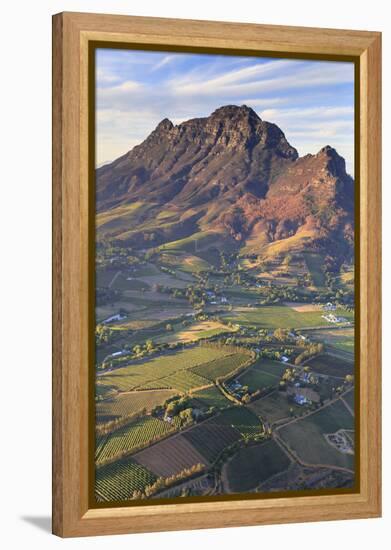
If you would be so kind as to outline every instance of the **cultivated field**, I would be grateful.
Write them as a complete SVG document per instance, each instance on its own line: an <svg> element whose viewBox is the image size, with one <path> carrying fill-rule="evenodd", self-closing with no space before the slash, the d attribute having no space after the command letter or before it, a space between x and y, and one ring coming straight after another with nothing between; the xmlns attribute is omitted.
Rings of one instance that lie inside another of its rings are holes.
<svg viewBox="0 0 391 550"><path fill-rule="evenodd" d="M327 348L328 349L340 351L353 354L354 352L354 328L342 328L340 329L335 329L314 331L308 332L308 336L316 341L324 342Z"/></svg>
<svg viewBox="0 0 391 550"><path fill-rule="evenodd" d="M286 470L290 464L290 461L286 454L282 451L278 444L271 440L269 440L260 444L240 449L225 465L223 469L223 479L226 479L229 488L229 492L246 492L255 490L258 486L272 476Z"/></svg>
<svg viewBox="0 0 391 550"><path fill-rule="evenodd" d="M170 390L162 390L158 391L142 391L124 392L113 397L97 403L96 408L96 419L98 424L103 423L136 413L145 409L149 412L154 407L162 403L176 392Z"/></svg>
<svg viewBox="0 0 391 550"><path fill-rule="evenodd" d="M270 424L272 424L285 418L289 419L293 414L302 413L302 408L301 408L293 403L288 402L287 397L281 392L275 391L264 397L257 400L250 404L249 408Z"/></svg>
<svg viewBox="0 0 391 550"><path fill-rule="evenodd" d="M325 435L334 433L341 429L354 430L354 420L351 414L340 399L318 411L303 418L292 422L280 428L278 432L283 441L291 448L304 463L318 465L329 465L352 469L354 465L354 456L340 452L326 441Z"/></svg>
<svg viewBox="0 0 391 550"><path fill-rule="evenodd" d="M199 453L203 456L205 460L211 463L215 461L224 449L233 443L241 439L241 435L239 431L233 427L225 425L220 425L207 421L183 433L183 437L196 448Z"/></svg>
<svg viewBox="0 0 391 550"><path fill-rule="evenodd" d="M156 480L156 476L151 472L131 459L127 458L105 466L96 469L96 479L95 488L98 501L119 501L131 499L134 491L142 490Z"/></svg>
<svg viewBox="0 0 391 550"><path fill-rule="evenodd" d="M218 335L224 333L234 332L234 330L219 322L213 321L203 321L198 323L193 324L185 329L179 324L178 329L171 333L161 336L156 340L158 343L163 342L171 343L172 342L180 342L185 343L194 342L206 338L210 338Z"/></svg>
<svg viewBox="0 0 391 550"><path fill-rule="evenodd" d="M170 432L175 431L175 426L156 418L148 416L149 417L142 417L115 431L109 434L103 446L99 449L96 455L96 463L101 463L125 452L130 452L141 447L147 443L151 442Z"/></svg>
<svg viewBox="0 0 391 550"><path fill-rule="evenodd" d="M321 306L317 304L298 303L294 302L286 302L284 305L288 307L299 313L317 312L322 311Z"/></svg>
<svg viewBox="0 0 391 550"><path fill-rule="evenodd" d="M194 399L195 405L196 407L205 408L213 407L220 408L225 408L229 406L232 406L232 402L227 399L215 386L207 387L209 388L190 393Z"/></svg>
<svg viewBox="0 0 391 550"><path fill-rule="evenodd" d="M242 385L248 386L251 393L259 389L263 389L270 386L277 386L286 367L279 363L262 358L259 360L241 376L239 376L239 380Z"/></svg>
<svg viewBox="0 0 391 550"><path fill-rule="evenodd" d="M168 477L177 474L183 470L197 464L201 464L208 465L207 461L183 435L179 434L158 443L146 449L135 454L133 457L137 462L151 471L159 477Z"/></svg>
<svg viewBox="0 0 391 550"><path fill-rule="evenodd" d="M313 358L306 362L306 365L310 366L313 371L317 373L335 377L339 377L344 378L348 374L354 374L354 365L352 362L341 359L332 355L324 354Z"/></svg>
<svg viewBox="0 0 391 550"><path fill-rule="evenodd" d="M232 353L221 358L218 358L205 364L192 368L193 372L211 381L213 381L220 377L228 374L243 365L251 359L251 355L247 354L244 352L240 352L236 353Z"/></svg>
<svg viewBox="0 0 391 550"><path fill-rule="evenodd" d="M230 426L237 429L243 437L260 433L263 429L263 425L257 416L246 407L234 407L225 411L210 421L219 426Z"/></svg>
<svg viewBox="0 0 391 550"><path fill-rule="evenodd" d="M177 390L182 393L188 392L190 390L204 387L210 384L209 380L196 374L189 369L185 369L174 373L166 377L163 377L143 385L141 389L148 389L171 388Z"/></svg>
<svg viewBox="0 0 391 550"><path fill-rule="evenodd" d="M123 367L96 377L98 386L108 386L116 388L119 391L129 391L133 389L149 386L156 381L155 388L162 388L173 387L170 385L161 385L158 381L177 372L208 363L213 360L231 353L226 350L206 347L196 347L191 349L163 355L150 359L135 361L127 367Z"/></svg>
<svg viewBox="0 0 391 550"><path fill-rule="evenodd" d="M321 326L330 326L329 322L322 318L323 311L302 312L298 313L291 308L283 305L277 306L269 306L238 308L234 308L232 312L226 315L226 319L234 323L238 323L244 326L256 326L259 328L307 328ZM354 314L349 311L336 309L335 315L344 317L349 321L354 321Z"/></svg>

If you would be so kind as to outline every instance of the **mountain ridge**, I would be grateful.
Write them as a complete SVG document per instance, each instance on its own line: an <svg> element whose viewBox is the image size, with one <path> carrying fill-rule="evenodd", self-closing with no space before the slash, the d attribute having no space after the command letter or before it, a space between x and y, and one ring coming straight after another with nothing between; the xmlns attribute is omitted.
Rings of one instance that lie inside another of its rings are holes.
<svg viewBox="0 0 391 550"><path fill-rule="evenodd" d="M326 145L316 154L299 157L297 150L290 145L281 129L273 123L264 121L249 106L226 105L218 108L208 117L196 118L175 125L167 118L163 119L144 141L111 163L96 170L97 224L97 239L118 240L130 247L141 248L155 247L196 234L217 234L219 244L224 241L230 246L236 246L245 253L269 254L272 249L278 251L277 242L286 241L281 250L324 249L337 257L352 255L354 235L354 181L346 172L345 161L331 145ZM119 211L129 209L127 214ZM131 206L141 203L136 209Z"/></svg>

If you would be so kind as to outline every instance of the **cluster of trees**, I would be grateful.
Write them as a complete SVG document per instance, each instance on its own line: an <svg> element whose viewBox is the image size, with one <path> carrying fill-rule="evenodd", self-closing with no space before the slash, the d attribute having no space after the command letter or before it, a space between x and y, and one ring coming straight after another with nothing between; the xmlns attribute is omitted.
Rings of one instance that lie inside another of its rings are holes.
<svg viewBox="0 0 391 550"><path fill-rule="evenodd" d="M204 464L199 463L184 469L176 474L166 478L161 477L157 479L154 483L145 487L144 491L139 490L133 491L132 499L137 500L146 498L150 497L154 495L160 491L171 487L176 484L185 480L190 479L194 476L198 475L206 469Z"/></svg>
<svg viewBox="0 0 391 550"><path fill-rule="evenodd" d="M274 304L286 301L293 301L291 302L303 301L303 295L296 288L285 285L274 285L270 283L262 289L263 298L259 300L258 305L267 305Z"/></svg>
<svg viewBox="0 0 391 550"><path fill-rule="evenodd" d="M323 352L324 352L324 343L318 342L320 343L310 343L306 345L306 349L297 356L295 360L295 365L299 365L308 359Z"/></svg>
<svg viewBox="0 0 391 550"><path fill-rule="evenodd" d="M163 416L166 420L169 418L177 418L181 427L189 424L194 421L194 416L193 409L190 396L174 396L166 400L163 405L159 405L155 406L151 413L155 416Z"/></svg>
<svg viewBox="0 0 391 550"><path fill-rule="evenodd" d="M138 419L147 414L147 410L148 409L144 408L139 411L129 414L125 416L119 417L104 423L97 424L95 429L98 436L106 435L113 432Z"/></svg>
<svg viewBox="0 0 391 550"><path fill-rule="evenodd" d="M122 246L105 241L102 241L96 244L96 264L101 267L105 267L109 265L116 268L123 267L129 267L129 265L139 265L144 262L133 252L132 248Z"/></svg>
<svg viewBox="0 0 391 550"><path fill-rule="evenodd" d="M267 358L273 360L280 361L284 355L288 357L291 356L294 352L293 348L286 347L282 347L278 349L262 349L258 354L259 357L263 358Z"/></svg>
<svg viewBox="0 0 391 550"><path fill-rule="evenodd" d="M108 326L101 324L97 324L95 328L95 341L98 346L103 344L107 344L111 342L113 338L113 331Z"/></svg>

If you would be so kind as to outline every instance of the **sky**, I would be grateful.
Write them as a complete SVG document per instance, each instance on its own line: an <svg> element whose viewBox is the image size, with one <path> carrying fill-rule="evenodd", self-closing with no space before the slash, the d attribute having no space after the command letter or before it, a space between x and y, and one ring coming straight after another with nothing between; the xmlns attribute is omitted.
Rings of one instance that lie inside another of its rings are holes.
<svg viewBox="0 0 391 550"><path fill-rule="evenodd" d="M247 105L255 110L261 119L277 124L284 133L290 144L298 150L300 156L310 153L315 154L325 145L333 146L345 159L348 173L354 175L354 67L353 63L197 54L107 49L96 49L96 161L98 166L115 159L143 141L162 119L168 118L175 124L197 117L209 116L216 108L229 104Z"/></svg>

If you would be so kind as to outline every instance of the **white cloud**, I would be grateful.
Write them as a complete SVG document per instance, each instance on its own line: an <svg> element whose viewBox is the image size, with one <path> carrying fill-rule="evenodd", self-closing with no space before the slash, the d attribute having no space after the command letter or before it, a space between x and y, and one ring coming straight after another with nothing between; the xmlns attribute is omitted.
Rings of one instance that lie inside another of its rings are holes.
<svg viewBox="0 0 391 550"><path fill-rule="evenodd" d="M176 60L176 56L174 55L168 55L164 57L158 62L158 63L151 68L151 71L155 71L175 61Z"/></svg>
<svg viewBox="0 0 391 550"><path fill-rule="evenodd" d="M96 73L96 77L99 87L101 84L108 83L118 82L122 79L119 76L106 71L102 68L97 68Z"/></svg>
<svg viewBox="0 0 391 550"><path fill-rule="evenodd" d="M246 104L256 110L262 119L275 123L281 128L292 145L298 149L301 155L316 152L326 144L333 146L346 158L348 166L353 167L353 144L354 110L352 105L354 72L352 64L287 60L276 60L258 63L251 58L244 59L211 56L206 63L186 63L186 55L171 54L147 57L144 51L143 64L135 55L128 61L122 52L121 58L114 57L111 65L106 59L105 65L97 68L97 159L98 163L117 157L145 139L163 118L169 117L175 125L194 117L207 116L223 104ZM336 87L342 84L348 85L345 96L341 95ZM139 61L138 71L129 69ZM158 71L169 65L170 71Z"/></svg>

